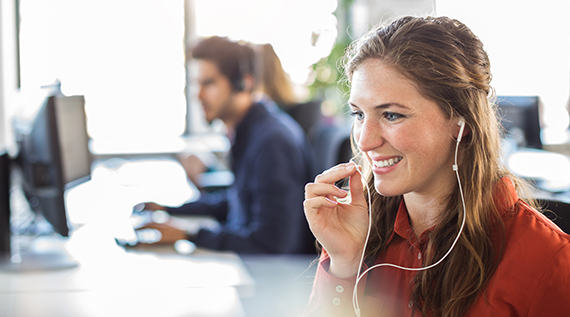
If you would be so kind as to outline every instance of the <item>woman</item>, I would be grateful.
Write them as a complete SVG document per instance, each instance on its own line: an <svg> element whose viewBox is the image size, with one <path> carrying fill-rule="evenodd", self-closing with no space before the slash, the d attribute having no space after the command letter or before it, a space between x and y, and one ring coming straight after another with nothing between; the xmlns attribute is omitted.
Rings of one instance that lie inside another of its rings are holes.
<svg viewBox="0 0 570 317"><path fill-rule="evenodd" d="M354 117L353 134L362 168L353 163L341 164L326 171L306 186L305 212L312 231L323 248L310 301L305 314L311 316L563 316L570 315L570 237L519 197L526 186L501 164L499 125L494 106L489 59L479 39L461 22L447 18L426 18L404 17L385 27L373 30L351 45L345 60L346 75L351 85L350 106ZM350 194L334 185L339 181L348 177Z"/></svg>

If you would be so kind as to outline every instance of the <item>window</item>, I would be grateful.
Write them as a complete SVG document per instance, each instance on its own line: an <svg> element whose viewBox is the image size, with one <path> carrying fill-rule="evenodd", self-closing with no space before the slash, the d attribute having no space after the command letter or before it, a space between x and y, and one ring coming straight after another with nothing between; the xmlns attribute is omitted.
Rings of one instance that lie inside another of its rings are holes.
<svg viewBox="0 0 570 317"><path fill-rule="evenodd" d="M185 83L184 36L184 0L120 0L83 1L69 0L20 0L21 31L20 36L21 78L22 95L33 96L39 93L41 86L53 83L58 78L62 84L62 92L66 95L84 95L86 100L86 110L88 118L88 132L93 139L126 138L134 137L141 139L181 136L185 129L186 102L184 94Z"/></svg>

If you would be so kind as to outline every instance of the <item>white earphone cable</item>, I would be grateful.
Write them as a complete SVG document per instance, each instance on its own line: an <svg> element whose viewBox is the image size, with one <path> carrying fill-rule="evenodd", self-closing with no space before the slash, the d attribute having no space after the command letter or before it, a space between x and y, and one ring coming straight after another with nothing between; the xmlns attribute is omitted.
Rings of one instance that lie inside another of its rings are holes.
<svg viewBox="0 0 570 317"><path fill-rule="evenodd" d="M390 263L383 263L372 266L361 273L365 253L370 235L371 230L372 216L371 203L370 188L361 171L360 166L357 165L357 169L365 186L366 186L368 195L369 219L368 230L360 261L353 292L353 303L354 311L357 317L360 317L360 307L358 301L358 284L364 275L374 268L383 267L393 267L404 270L415 271L428 270L440 264L451 252L457 243L464 228L466 216L466 209L464 196L458 170L458 166L457 159L459 143L460 143L464 128L465 122L461 121L457 124L461 126L457 140L454 160L455 164L452 166L457 178L463 209L463 217L461 226L455 239L450 248L442 258L435 263L425 267L413 268L405 267ZM356 164L353 160L355 158L351 158L350 161ZM359 152L355 157L361 154L363 152Z"/></svg>

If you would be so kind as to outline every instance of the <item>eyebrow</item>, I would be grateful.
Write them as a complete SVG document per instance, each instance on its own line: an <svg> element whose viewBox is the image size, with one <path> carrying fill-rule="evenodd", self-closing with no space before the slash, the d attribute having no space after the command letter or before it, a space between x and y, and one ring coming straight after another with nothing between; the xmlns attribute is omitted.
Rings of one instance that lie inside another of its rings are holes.
<svg viewBox="0 0 570 317"><path fill-rule="evenodd" d="M403 105L395 102L390 102L388 103L377 105L373 107L375 110L380 109L385 109L391 107L396 107L405 109L409 109L409 107ZM352 107L360 108L360 107L350 102L347 103Z"/></svg>
<svg viewBox="0 0 570 317"><path fill-rule="evenodd" d="M215 82L216 79L214 78L206 78L202 79L199 79L197 80L198 84L203 85L207 85L212 83Z"/></svg>

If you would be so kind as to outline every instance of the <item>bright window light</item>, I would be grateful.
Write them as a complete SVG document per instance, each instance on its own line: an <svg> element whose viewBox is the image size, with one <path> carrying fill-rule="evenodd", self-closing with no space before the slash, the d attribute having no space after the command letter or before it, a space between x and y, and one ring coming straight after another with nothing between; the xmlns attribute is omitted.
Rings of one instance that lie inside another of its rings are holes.
<svg viewBox="0 0 570 317"><path fill-rule="evenodd" d="M281 60L283 67L290 75L292 80L301 84L307 80L310 66L329 54L337 37L337 19L332 13L337 9L337 0L279 0L275 1L259 0L195 0L196 32L199 37L216 35L221 36L226 36L235 40L243 40L258 44L270 43Z"/></svg>
<svg viewBox="0 0 570 317"><path fill-rule="evenodd" d="M44 85L51 84L58 78L62 83L62 92L67 95L85 95L89 135L95 139L123 137L134 137L141 138L178 136L184 132L185 124L186 103L184 94L185 84L184 51L184 0L120 0L81 1L69 0L20 0L21 24L20 42L21 46L21 86L22 94L34 95Z"/></svg>

